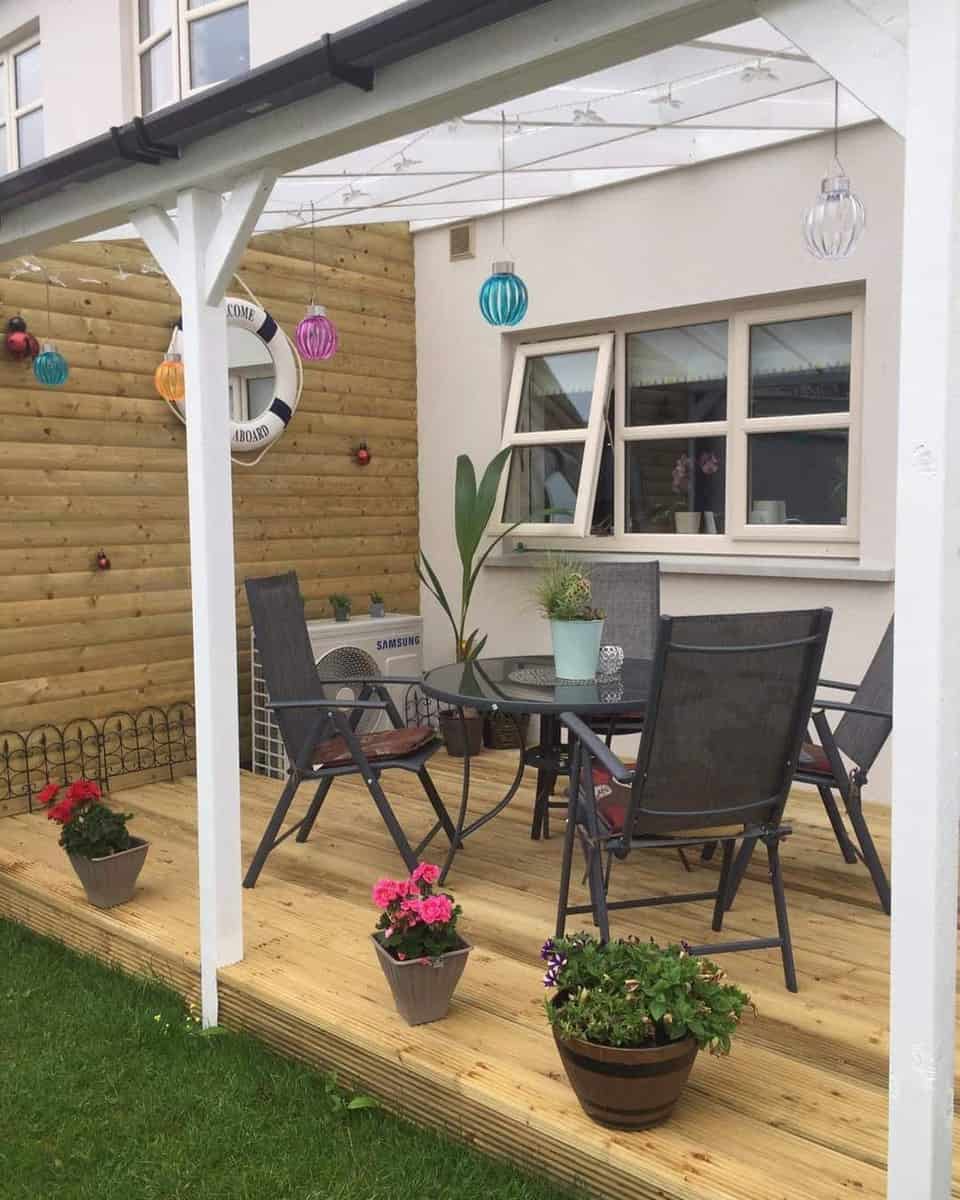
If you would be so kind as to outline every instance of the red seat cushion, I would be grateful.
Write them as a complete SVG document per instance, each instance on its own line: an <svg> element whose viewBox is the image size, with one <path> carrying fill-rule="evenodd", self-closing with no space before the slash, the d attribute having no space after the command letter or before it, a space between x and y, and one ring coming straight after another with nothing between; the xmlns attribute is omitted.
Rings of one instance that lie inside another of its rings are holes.
<svg viewBox="0 0 960 1200"><path fill-rule="evenodd" d="M414 726L358 735L361 750L369 761L403 757L425 746L435 739L437 733L429 726ZM319 743L314 750L314 765L329 767L349 764L354 760L350 749L342 736Z"/></svg>
<svg viewBox="0 0 960 1200"><path fill-rule="evenodd" d="M820 746L814 743L806 742L802 744L799 759L799 770L804 773L824 775L833 778L834 774L825 750Z"/></svg>

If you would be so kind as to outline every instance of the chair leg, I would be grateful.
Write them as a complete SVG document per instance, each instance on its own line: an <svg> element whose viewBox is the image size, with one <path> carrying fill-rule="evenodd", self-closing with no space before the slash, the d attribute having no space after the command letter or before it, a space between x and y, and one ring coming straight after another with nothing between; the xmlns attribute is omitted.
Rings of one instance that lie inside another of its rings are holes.
<svg viewBox="0 0 960 1200"><path fill-rule="evenodd" d="M713 916L712 929L717 932L721 931L726 904L727 892L733 860L733 854L736 842L732 839L727 839L723 841L722 859Z"/></svg>
<svg viewBox="0 0 960 1200"><path fill-rule="evenodd" d="M333 781L333 776L326 776L320 783L311 802L301 827L296 836L296 842L301 843L306 842L311 832L316 819L330 789Z"/></svg>
<svg viewBox="0 0 960 1200"><path fill-rule="evenodd" d="M561 872L555 936L560 937L564 936L574 853L576 837L576 822L575 807L571 804L569 808L565 832L561 864Z"/></svg>
<svg viewBox="0 0 960 1200"><path fill-rule="evenodd" d="M858 856L846 830L831 789L825 785L818 785L818 790L835 836L845 862L852 865L858 861Z"/></svg>
<svg viewBox="0 0 960 1200"><path fill-rule="evenodd" d="M701 863L706 863L711 861L715 855L718 844L716 840L705 843L702 848L700 859Z"/></svg>
<svg viewBox="0 0 960 1200"><path fill-rule="evenodd" d="M726 907L728 911L732 908L744 876L752 858L756 844L755 839L746 839L740 849L732 866L727 888L727 894Z"/></svg>
<svg viewBox="0 0 960 1200"><path fill-rule="evenodd" d="M588 867L591 904L593 909L594 924L598 926L602 942L607 943L610 939L609 920L602 859L602 851L595 845L591 845L590 850L590 855Z"/></svg>
<svg viewBox="0 0 960 1200"><path fill-rule="evenodd" d="M854 784L846 804L848 814L863 855L863 860L869 871L884 913L889 916L891 911L891 900L890 885L862 811L858 786Z"/></svg>
<svg viewBox="0 0 960 1200"><path fill-rule="evenodd" d="M269 821L243 881L243 885L246 889L254 887L264 864L275 843L278 834L301 781L299 775L291 771L277 805Z"/></svg>
<svg viewBox="0 0 960 1200"><path fill-rule="evenodd" d="M456 829L445 807L433 781L425 765L418 773L418 777L442 828L452 847L457 839Z"/></svg>
<svg viewBox="0 0 960 1200"><path fill-rule="evenodd" d="M379 777L375 775L370 779L365 781L369 792L395 844L409 871L412 872L418 864L418 859L411 846L380 784Z"/></svg>
<svg viewBox="0 0 960 1200"><path fill-rule="evenodd" d="M797 979L787 912L786 898L779 853L779 839L775 837L766 841L771 884L775 903L785 982L787 989L793 993L798 991Z"/></svg>

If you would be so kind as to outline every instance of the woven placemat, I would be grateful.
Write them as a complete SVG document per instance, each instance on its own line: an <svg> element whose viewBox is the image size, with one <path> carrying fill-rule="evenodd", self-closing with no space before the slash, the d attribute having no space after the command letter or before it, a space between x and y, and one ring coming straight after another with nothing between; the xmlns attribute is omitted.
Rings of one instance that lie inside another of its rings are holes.
<svg viewBox="0 0 960 1200"><path fill-rule="evenodd" d="M512 682L520 684L541 687L552 687L558 684L589 684L603 682L595 677L580 679L569 679L557 676L553 667L535 666L514 669L507 678Z"/></svg>

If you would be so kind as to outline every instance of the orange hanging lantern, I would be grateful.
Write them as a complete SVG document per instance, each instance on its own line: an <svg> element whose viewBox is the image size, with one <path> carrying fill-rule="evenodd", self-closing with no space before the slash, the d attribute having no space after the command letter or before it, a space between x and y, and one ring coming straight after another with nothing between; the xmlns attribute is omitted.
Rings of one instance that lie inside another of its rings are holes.
<svg viewBox="0 0 960 1200"><path fill-rule="evenodd" d="M158 393L170 403L178 403L183 401L185 396L185 377L181 355L168 352L156 369L154 377L154 384Z"/></svg>

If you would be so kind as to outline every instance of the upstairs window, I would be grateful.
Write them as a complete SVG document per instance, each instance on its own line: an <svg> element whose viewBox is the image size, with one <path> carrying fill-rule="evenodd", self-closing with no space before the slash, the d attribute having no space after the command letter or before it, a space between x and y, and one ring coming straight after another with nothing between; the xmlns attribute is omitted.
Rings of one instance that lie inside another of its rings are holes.
<svg viewBox="0 0 960 1200"><path fill-rule="evenodd" d="M246 0L136 0L136 39L138 109L144 116L201 89L247 71L250 65L249 32L249 7Z"/></svg>
<svg viewBox="0 0 960 1200"><path fill-rule="evenodd" d="M758 309L715 306L699 320L622 320L614 334L517 347L502 444L514 448L501 494L501 528L520 520L517 536L547 544L547 538L581 537L588 547L652 552L857 555L859 504L859 411L862 299L855 297ZM612 421L605 416L613 362Z"/></svg>
<svg viewBox="0 0 960 1200"><path fill-rule="evenodd" d="M0 53L0 122L2 129L0 140L0 174L32 165L45 157L43 98L43 89L41 71L41 46L39 38L34 37Z"/></svg>

